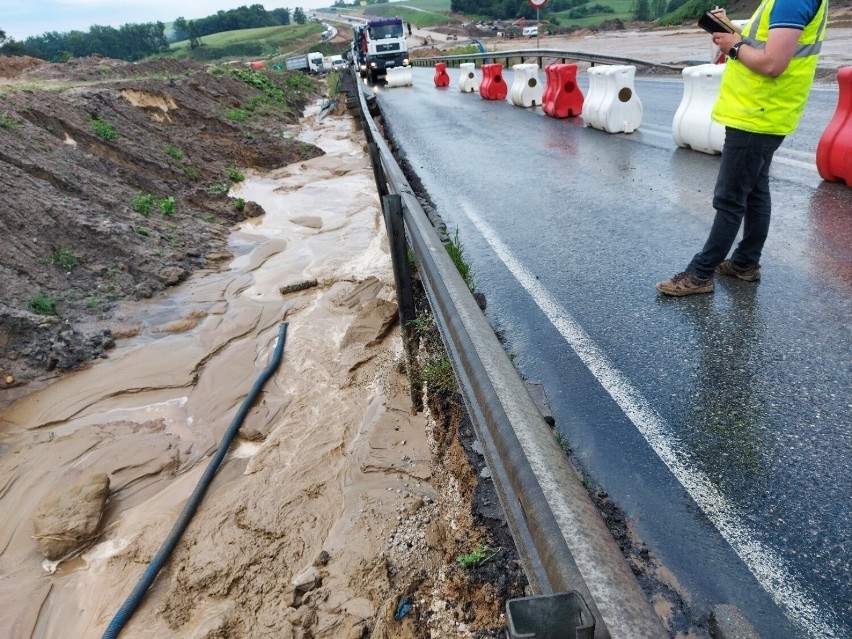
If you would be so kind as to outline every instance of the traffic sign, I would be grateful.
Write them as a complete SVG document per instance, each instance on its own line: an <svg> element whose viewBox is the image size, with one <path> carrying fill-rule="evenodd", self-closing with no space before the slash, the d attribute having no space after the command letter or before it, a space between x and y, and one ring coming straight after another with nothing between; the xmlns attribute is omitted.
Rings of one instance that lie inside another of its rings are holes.
<svg viewBox="0 0 852 639"><path fill-rule="evenodd" d="M547 2L547 0L527 0L529 4L533 7L537 9L544 7Z"/></svg>

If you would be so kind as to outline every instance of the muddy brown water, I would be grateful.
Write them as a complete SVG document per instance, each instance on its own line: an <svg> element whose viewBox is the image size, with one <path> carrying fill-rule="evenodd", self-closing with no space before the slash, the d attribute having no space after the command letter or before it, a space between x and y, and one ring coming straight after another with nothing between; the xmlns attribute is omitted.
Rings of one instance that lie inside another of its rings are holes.
<svg viewBox="0 0 852 639"><path fill-rule="evenodd" d="M11 404L0 415L0 614L9 637L99 637L167 535L242 400L272 355L281 321L290 323L283 363L263 391L177 551L128 626L126 637L205 636L210 632L231 632L230 636L285 636L296 625L314 625L316 636L346 636L375 613L382 578L370 578L373 558L399 504L433 496L421 419L411 415L398 369L399 339L388 328L387 305L373 304L374 314L358 313L370 299L394 300L391 269L370 164L350 118L330 116L318 121L316 104L299 138L322 147L327 155L247 179L232 195L259 202L268 214L243 224L231 237L234 259L222 270L201 271L167 297L123 309L124 316L142 323L142 331L97 363ZM91 473L107 473L112 484L98 539L81 554L59 562L44 561L33 538L32 514L40 500ZM285 604L293 595L293 580L325 549L332 558L325 570L326 600L309 619L297 618ZM318 286L282 297L280 287L314 279Z"/></svg>

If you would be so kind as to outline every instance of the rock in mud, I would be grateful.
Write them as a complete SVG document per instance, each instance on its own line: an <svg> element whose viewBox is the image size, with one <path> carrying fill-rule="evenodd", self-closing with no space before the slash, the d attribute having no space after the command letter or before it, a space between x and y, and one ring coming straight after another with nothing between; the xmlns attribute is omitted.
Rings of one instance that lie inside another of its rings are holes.
<svg viewBox="0 0 852 639"><path fill-rule="evenodd" d="M34 515L34 530L39 550L48 560L58 560L66 556L72 551L85 545L93 539L98 528L109 492L109 477L105 474L94 474L65 489L48 495L39 504Z"/></svg>
<svg viewBox="0 0 852 639"><path fill-rule="evenodd" d="M398 308L396 303L379 298L374 298L363 305L345 333L341 343L341 350L352 344L359 343L367 347L374 346L385 336L397 318Z"/></svg>

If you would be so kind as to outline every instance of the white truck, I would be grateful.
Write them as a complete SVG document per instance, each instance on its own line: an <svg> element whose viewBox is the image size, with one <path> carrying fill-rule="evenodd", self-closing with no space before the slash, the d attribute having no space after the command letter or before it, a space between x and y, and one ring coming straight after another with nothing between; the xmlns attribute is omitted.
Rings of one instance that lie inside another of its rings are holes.
<svg viewBox="0 0 852 639"><path fill-rule="evenodd" d="M366 77L371 82L375 82L378 78L386 75L386 69L401 66L408 66L409 62L407 44L404 32L403 20L399 17L389 17L372 19L362 26L354 29L353 50L353 57L358 65L362 76Z"/></svg>
<svg viewBox="0 0 852 639"><path fill-rule="evenodd" d="M285 59L286 70L298 70L312 74L319 74L324 72L323 65L323 55L319 52L311 52L309 53Z"/></svg>

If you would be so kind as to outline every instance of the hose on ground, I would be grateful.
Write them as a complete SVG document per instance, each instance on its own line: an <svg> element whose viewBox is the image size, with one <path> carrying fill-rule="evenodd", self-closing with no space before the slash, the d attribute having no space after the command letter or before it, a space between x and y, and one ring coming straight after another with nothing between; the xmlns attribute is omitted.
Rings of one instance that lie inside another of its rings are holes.
<svg viewBox="0 0 852 639"><path fill-rule="evenodd" d="M251 390L244 400L224 435L216 452L212 458L168 536L131 593L113 618L103 634L101 639L115 639L127 623L142 601L148 589L170 556L201 502L245 417L257 398L264 385L276 370L280 362L286 337L287 322L280 325L278 340L271 360L255 382Z"/></svg>

